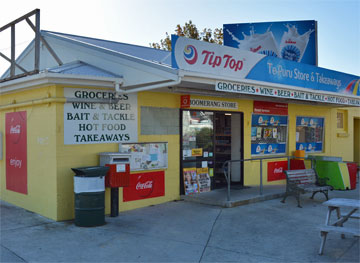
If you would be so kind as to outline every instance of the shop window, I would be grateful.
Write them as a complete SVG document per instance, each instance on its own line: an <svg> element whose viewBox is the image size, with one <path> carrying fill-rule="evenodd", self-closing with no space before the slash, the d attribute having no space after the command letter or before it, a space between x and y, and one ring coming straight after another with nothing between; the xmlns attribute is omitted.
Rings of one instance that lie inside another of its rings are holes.
<svg viewBox="0 0 360 263"><path fill-rule="evenodd" d="M141 106L141 135L177 135L180 133L179 122L179 109L166 108L156 107L149 107Z"/></svg>
<svg viewBox="0 0 360 263"><path fill-rule="evenodd" d="M286 154L287 148L287 140L288 116L276 115L252 114L251 140L251 154L259 156L266 155Z"/></svg>
<svg viewBox="0 0 360 263"><path fill-rule="evenodd" d="M337 135L338 137L342 137L347 136L347 111L345 110L337 110Z"/></svg>
<svg viewBox="0 0 360 263"><path fill-rule="evenodd" d="M344 113L339 111L337 113L337 128L341 130L344 129Z"/></svg>
<svg viewBox="0 0 360 263"><path fill-rule="evenodd" d="M296 150L305 150L305 152L323 152L324 140L324 118L312 117L298 116L296 119Z"/></svg>

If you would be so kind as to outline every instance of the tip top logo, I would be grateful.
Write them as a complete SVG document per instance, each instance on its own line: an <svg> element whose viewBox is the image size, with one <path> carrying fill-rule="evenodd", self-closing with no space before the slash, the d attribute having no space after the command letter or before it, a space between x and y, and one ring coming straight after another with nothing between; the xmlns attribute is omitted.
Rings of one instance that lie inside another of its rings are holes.
<svg viewBox="0 0 360 263"><path fill-rule="evenodd" d="M187 63L191 65L195 64L198 58L198 54L196 48L192 45L186 45L184 49L184 58Z"/></svg>

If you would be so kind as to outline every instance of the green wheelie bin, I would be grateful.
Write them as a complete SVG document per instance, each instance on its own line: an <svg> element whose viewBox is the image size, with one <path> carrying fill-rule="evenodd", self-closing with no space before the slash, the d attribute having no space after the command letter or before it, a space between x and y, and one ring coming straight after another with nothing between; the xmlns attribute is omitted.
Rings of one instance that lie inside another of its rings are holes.
<svg viewBox="0 0 360 263"><path fill-rule="evenodd" d="M100 226L105 224L105 183L104 179L110 167L100 166L92 166L90 167L71 168L75 172L74 181L75 207L75 226L86 227Z"/></svg>

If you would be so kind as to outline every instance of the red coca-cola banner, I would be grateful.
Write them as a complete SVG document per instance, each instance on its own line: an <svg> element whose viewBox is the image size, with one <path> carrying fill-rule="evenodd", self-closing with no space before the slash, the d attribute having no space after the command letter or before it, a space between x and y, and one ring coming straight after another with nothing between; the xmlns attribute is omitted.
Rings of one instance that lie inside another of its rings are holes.
<svg viewBox="0 0 360 263"><path fill-rule="evenodd" d="M165 182L164 171L159 171L155 172L147 172L135 174L130 174L130 185L123 188L123 200L124 202L144 199L162 196L166 195L165 194Z"/></svg>
<svg viewBox="0 0 360 263"><path fill-rule="evenodd" d="M27 115L25 110L20 112L5 113L6 157L6 189L24 194L27 194Z"/></svg>
<svg viewBox="0 0 360 263"><path fill-rule="evenodd" d="M268 181L271 181L282 180L286 179L286 176L284 172L286 170L288 170L288 162L286 161L279 161L275 162L268 162Z"/></svg>

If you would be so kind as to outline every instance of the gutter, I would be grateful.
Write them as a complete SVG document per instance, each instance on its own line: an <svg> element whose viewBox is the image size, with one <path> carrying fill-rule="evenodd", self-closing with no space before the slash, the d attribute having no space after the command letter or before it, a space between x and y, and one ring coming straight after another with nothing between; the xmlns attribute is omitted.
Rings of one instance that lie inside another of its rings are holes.
<svg viewBox="0 0 360 263"><path fill-rule="evenodd" d="M93 76L85 75L65 74L53 73L44 71L38 74L29 76L0 83L0 94L8 93L31 88L37 86L37 87L50 84L77 85L81 86L94 87L114 88L114 83L122 83L124 78L118 77L109 77Z"/></svg>
<svg viewBox="0 0 360 263"><path fill-rule="evenodd" d="M151 90L155 89L162 88L170 86L175 86L181 83L182 79L180 76L179 76L177 80L162 82L164 83L155 84L147 86L140 87L132 89L128 89L130 87L125 87L122 89L119 87L121 87L121 83L119 82L115 82L115 90L116 94L127 93L127 94L132 93L138 92ZM125 88L127 88L127 89L123 89Z"/></svg>
<svg viewBox="0 0 360 263"><path fill-rule="evenodd" d="M39 74L17 79L11 80L6 82L0 83L0 94L14 92L36 86L40 86L50 84L77 85L91 87L95 87L114 88L117 94L126 93L132 93L151 90L170 86L174 86L180 84L182 80L182 76L178 76L176 80L170 80L156 84L150 85L144 85L131 89L131 86L126 87L122 87L124 80L122 77L109 77L91 76L85 75L63 74L47 72L40 72Z"/></svg>

